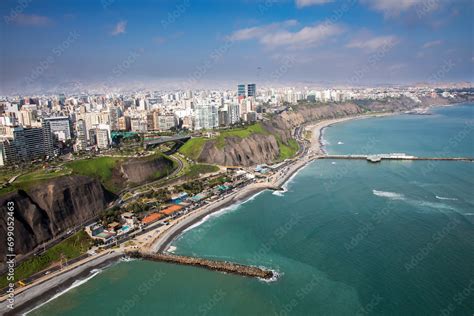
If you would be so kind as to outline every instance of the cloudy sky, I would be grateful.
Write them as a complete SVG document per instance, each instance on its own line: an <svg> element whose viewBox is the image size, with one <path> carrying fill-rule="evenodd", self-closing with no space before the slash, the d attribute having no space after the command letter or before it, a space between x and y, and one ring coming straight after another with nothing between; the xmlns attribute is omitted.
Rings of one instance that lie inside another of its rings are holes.
<svg viewBox="0 0 474 316"><path fill-rule="evenodd" d="M474 66L473 39L474 2L469 0L263 0L179 0L175 1L129 0L65 1L41 0L2 0L0 5L1 21L1 56L0 65L1 93L66 87L72 82L83 87L124 85L146 83L157 85L204 86L233 85L238 81L276 84L360 85L426 82L472 81Z"/></svg>

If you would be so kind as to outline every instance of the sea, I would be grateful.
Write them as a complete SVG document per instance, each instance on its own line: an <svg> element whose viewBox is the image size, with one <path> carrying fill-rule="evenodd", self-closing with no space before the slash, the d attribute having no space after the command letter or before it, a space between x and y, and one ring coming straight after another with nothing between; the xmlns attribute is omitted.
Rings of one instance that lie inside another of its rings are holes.
<svg viewBox="0 0 474 316"><path fill-rule="evenodd" d="M442 315L474 315L474 163L455 161L385 161L375 164L360 160L317 160L298 172L285 186L285 193L265 191L243 203L229 207L188 230L172 244L174 253L260 266L276 271L278 278L268 281L215 272L193 267L136 260L114 264L110 267L93 273L86 282L80 281L61 295L32 311L28 315ZM326 128L323 134L326 151L330 154L364 154L401 153L422 157L474 157L474 103L453 106L432 108L431 115L402 115L349 121Z"/></svg>

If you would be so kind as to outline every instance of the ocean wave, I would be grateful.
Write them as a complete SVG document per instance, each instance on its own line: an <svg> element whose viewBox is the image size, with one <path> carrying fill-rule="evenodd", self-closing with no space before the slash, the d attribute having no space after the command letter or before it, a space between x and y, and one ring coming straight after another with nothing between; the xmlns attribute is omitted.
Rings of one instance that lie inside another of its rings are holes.
<svg viewBox="0 0 474 316"><path fill-rule="evenodd" d="M277 190L273 191L273 193L271 194L281 197L283 197L285 192L287 192L287 190L285 189L283 190Z"/></svg>
<svg viewBox="0 0 474 316"><path fill-rule="evenodd" d="M341 141L340 141L336 144L341 145L345 144Z"/></svg>
<svg viewBox="0 0 474 316"><path fill-rule="evenodd" d="M376 190L372 190L374 195L387 198L394 200L405 200L405 196L403 194L394 192L380 191Z"/></svg>
<svg viewBox="0 0 474 316"><path fill-rule="evenodd" d="M434 209L448 210L452 210L453 211L457 209L453 207L443 203L432 202L428 201L418 200L414 200L413 203L417 206L426 207Z"/></svg>
<svg viewBox="0 0 474 316"><path fill-rule="evenodd" d="M56 294L52 297L46 301L36 306L32 309L24 313L23 315L26 315L39 308L49 303L59 297L65 294L75 288L80 286L84 284L90 280L103 271L102 269L92 269L90 272L91 275L83 279L74 281L69 287L62 291Z"/></svg>
<svg viewBox="0 0 474 316"><path fill-rule="evenodd" d="M251 201L253 200L259 195L265 191L260 191L242 202L233 204L220 210L209 214L204 217L199 221L186 228L180 235L182 236L185 233L200 226L212 218L217 218L225 214L238 209L241 205Z"/></svg>
<svg viewBox="0 0 474 316"><path fill-rule="evenodd" d="M455 198L445 197L437 196L436 194L436 199L441 200L448 200L455 201L459 199Z"/></svg>
<svg viewBox="0 0 474 316"><path fill-rule="evenodd" d="M272 283L277 281L277 280L284 274L277 271L278 270L271 269L271 270L273 274L272 278L269 279L259 278L258 279L263 282L268 283ZM263 267L258 267L265 270L269 270L267 268Z"/></svg>
<svg viewBox="0 0 474 316"><path fill-rule="evenodd" d="M177 249L177 247L175 246L169 246L167 250L165 251L168 253L175 253Z"/></svg>

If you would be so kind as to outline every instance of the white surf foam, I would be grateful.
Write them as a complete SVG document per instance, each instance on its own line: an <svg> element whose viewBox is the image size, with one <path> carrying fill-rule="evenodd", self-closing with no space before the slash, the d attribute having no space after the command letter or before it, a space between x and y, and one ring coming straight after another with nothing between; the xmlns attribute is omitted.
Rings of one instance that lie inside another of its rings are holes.
<svg viewBox="0 0 474 316"><path fill-rule="evenodd" d="M405 196L403 194L394 192L380 191L376 190L372 190L374 195L387 198L394 200L405 200Z"/></svg>
<svg viewBox="0 0 474 316"><path fill-rule="evenodd" d="M273 193L271 194L282 197L283 195L284 197L284 193L288 191L286 190L281 190L277 191L273 191Z"/></svg>
<svg viewBox="0 0 474 316"><path fill-rule="evenodd" d="M271 269L272 273L273 273L272 278L268 279L261 278L257 278L261 281L262 281L266 283L270 283L275 282L282 276L282 273L280 273L276 270ZM268 270L264 267L259 267L262 269Z"/></svg>
<svg viewBox="0 0 474 316"><path fill-rule="evenodd" d="M36 306L32 309L22 315L26 315L39 308L47 304L52 301L68 292L77 287L78 287L87 282L103 271L104 270L98 269L94 269L90 271L91 275L84 279L74 281L73 284L64 290L56 294L48 300Z"/></svg>
<svg viewBox="0 0 474 316"><path fill-rule="evenodd" d="M340 141L336 144L341 145L345 144L341 141Z"/></svg>
<svg viewBox="0 0 474 316"><path fill-rule="evenodd" d="M176 246L169 246L167 250L165 250L167 251L165 252L172 253L176 252L177 248Z"/></svg>
<svg viewBox="0 0 474 316"><path fill-rule="evenodd" d="M253 200L259 195L265 191L260 191L247 199L244 201L240 203L233 204L220 210L207 215L201 219L201 220L186 228L180 235L182 235L186 232L199 226L200 226L212 218L216 218L223 215L223 214L236 210L242 205Z"/></svg>
<svg viewBox="0 0 474 316"><path fill-rule="evenodd" d="M437 196L436 194L436 199L443 200L450 200L455 201L459 199L455 198L445 197Z"/></svg>

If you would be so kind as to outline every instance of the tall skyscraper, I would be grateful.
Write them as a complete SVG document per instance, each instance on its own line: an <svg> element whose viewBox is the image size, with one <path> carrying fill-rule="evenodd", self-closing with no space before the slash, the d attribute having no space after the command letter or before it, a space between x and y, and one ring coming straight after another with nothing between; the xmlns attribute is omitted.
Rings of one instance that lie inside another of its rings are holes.
<svg viewBox="0 0 474 316"><path fill-rule="evenodd" d="M70 123L69 118L70 117L65 116L61 116L63 117L54 117L44 118L44 124L48 124L51 131L56 136L59 141L65 141L71 139Z"/></svg>
<svg viewBox="0 0 474 316"><path fill-rule="evenodd" d="M76 142L76 150L78 151L85 150L87 147L87 131L85 122L83 119L79 119L76 124L76 133L77 137Z"/></svg>
<svg viewBox="0 0 474 316"><path fill-rule="evenodd" d="M256 97L256 84L248 84L247 87L247 97Z"/></svg>
<svg viewBox="0 0 474 316"><path fill-rule="evenodd" d="M238 87L237 96L238 94L239 99L241 98L245 98L246 96L246 88L245 84L239 84Z"/></svg>

